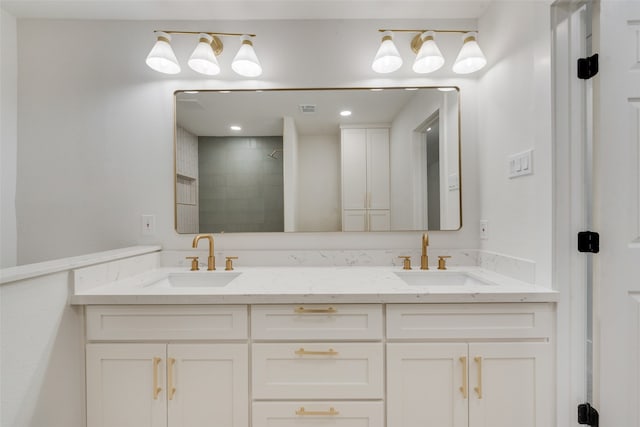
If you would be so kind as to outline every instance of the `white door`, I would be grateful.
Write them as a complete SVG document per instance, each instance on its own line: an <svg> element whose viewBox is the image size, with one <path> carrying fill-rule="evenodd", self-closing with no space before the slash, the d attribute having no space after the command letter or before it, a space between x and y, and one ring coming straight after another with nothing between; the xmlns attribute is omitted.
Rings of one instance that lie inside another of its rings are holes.
<svg viewBox="0 0 640 427"><path fill-rule="evenodd" d="M546 343L477 343L469 344L469 427L546 427L553 426L555 422L554 406L553 355L552 347Z"/></svg>
<svg viewBox="0 0 640 427"><path fill-rule="evenodd" d="M387 345L387 426L399 427L431 426L446 427L466 427L468 420L468 371L467 344L463 343L442 344L436 343L432 344L414 343L401 344L391 343Z"/></svg>
<svg viewBox="0 0 640 427"><path fill-rule="evenodd" d="M166 348L165 344L88 344L86 348L87 402L87 427L167 427L166 413L165 358Z"/></svg>
<svg viewBox="0 0 640 427"><path fill-rule="evenodd" d="M388 210L390 206L390 194L389 135L389 128L374 128L366 130L367 148L367 209L384 210Z"/></svg>
<svg viewBox="0 0 640 427"><path fill-rule="evenodd" d="M248 349L246 344L200 344L184 345L172 344L168 346L167 369L168 418L170 427L202 427L207 426L230 427L248 427Z"/></svg>
<svg viewBox="0 0 640 427"><path fill-rule="evenodd" d="M366 209L367 177L367 138L365 129L343 129L341 135L341 164L342 186L342 210Z"/></svg>
<svg viewBox="0 0 640 427"><path fill-rule="evenodd" d="M600 426L640 426L640 396L638 392L640 388L638 338L640 334L638 318L638 303L631 293L640 291L640 23L640 3L636 0L601 0L599 17L599 35L595 32L594 43L600 58L599 74L594 78L594 192L594 229L600 233L600 253L595 256L594 301L595 325L595 382L594 403L600 414Z"/></svg>

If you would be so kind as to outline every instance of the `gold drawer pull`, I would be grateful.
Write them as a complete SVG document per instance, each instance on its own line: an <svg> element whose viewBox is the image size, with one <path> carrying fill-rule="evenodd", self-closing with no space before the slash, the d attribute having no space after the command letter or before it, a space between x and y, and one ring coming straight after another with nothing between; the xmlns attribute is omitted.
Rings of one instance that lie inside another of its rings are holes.
<svg viewBox="0 0 640 427"><path fill-rule="evenodd" d="M482 399L483 397L482 384L482 357L479 357L479 356L474 358L474 360L477 364L478 368L478 386L473 388L475 389L474 390L477 394L478 399Z"/></svg>
<svg viewBox="0 0 640 427"><path fill-rule="evenodd" d="M299 348L299 349L295 351L295 354L300 355L318 355L333 356L337 356L339 353L331 348L330 348L326 351L308 351L303 348Z"/></svg>
<svg viewBox="0 0 640 427"><path fill-rule="evenodd" d="M162 359L158 357L154 357L153 360L153 400L157 400L159 395L162 390L162 388L158 386L158 371L159 363L160 365Z"/></svg>
<svg viewBox="0 0 640 427"><path fill-rule="evenodd" d="M467 399L468 395L468 381L467 362L467 358L468 357L464 356L459 358L460 361L462 365L462 385L460 388L460 390L464 399Z"/></svg>
<svg viewBox="0 0 640 427"><path fill-rule="evenodd" d="M176 388L174 386L173 378L174 370L174 366L176 362L176 358L169 358L168 361L168 386L169 400L173 400L174 396L176 392Z"/></svg>
<svg viewBox="0 0 640 427"><path fill-rule="evenodd" d="M332 307L324 308L306 308L302 306L299 306L295 308L295 312L298 313L335 313L337 312L336 308Z"/></svg>
<svg viewBox="0 0 640 427"><path fill-rule="evenodd" d="M307 411L304 407L300 407L297 411L296 409L296 415L301 416L335 416L339 415L339 411L337 411L332 407L330 407L328 411Z"/></svg>

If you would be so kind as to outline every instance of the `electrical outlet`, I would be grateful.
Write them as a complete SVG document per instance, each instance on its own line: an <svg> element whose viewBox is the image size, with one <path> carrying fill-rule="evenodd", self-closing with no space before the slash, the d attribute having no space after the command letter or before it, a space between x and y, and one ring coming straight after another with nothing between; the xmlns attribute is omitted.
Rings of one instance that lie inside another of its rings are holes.
<svg viewBox="0 0 640 427"><path fill-rule="evenodd" d="M488 240L489 236L488 221L486 220L480 220L480 239L484 240Z"/></svg>
<svg viewBox="0 0 640 427"><path fill-rule="evenodd" d="M143 235L154 235L155 233L155 215L142 215L141 220L142 218L141 230Z"/></svg>

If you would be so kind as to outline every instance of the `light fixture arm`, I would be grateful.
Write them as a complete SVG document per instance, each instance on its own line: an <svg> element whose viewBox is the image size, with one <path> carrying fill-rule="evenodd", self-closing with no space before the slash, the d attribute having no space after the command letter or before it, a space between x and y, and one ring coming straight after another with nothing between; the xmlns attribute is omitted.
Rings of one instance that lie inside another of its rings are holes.
<svg viewBox="0 0 640 427"><path fill-rule="evenodd" d="M230 36L239 37L243 36L256 37L256 34L236 33L215 32L197 31L185 31L163 30L154 30L154 32L162 32L168 34L188 35L207 34L213 36Z"/></svg>
<svg viewBox="0 0 640 427"><path fill-rule="evenodd" d="M229 37L239 37L244 36L255 37L257 36L254 34L229 33L221 32L183 31L169 30L154 30L154 34L159 32L174 35L193 35L206 34L212 37L211 46L216 56L219 56L223 51L224 46L221 40L218 36Z"/></svg>
<svg viewBox="0 0 640 427"><path fill-rule="evenodd" d="M417 55L420 50L424 41L422 38L422 34L428 31L436 33L458 33L463 34L471 32L477 32L477 30L460 30L424 29L421 30L417 29L379 29L378 32L394 32L413 33L417 33L415 37L412 38L410 46L413 52Z"/></svg>

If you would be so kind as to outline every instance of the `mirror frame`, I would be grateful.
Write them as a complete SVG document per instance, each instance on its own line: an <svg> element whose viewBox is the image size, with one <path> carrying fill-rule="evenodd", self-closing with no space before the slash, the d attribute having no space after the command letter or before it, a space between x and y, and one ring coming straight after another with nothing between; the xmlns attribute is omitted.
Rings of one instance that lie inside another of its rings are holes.
<svg viewBox="0 0 640 427"><path fill-rule="evenodd" d="M340 230L318 231L284 231L262 232L230 232L230 234L272 234L317 233L371 233L439 231L448 232L461 231L463 224L462 183L463 179L462 166L462 135L461 90L459 86L453 85L440 85L436 86L383 86L351 87L313 87L291 88L239 89L181 89L173 91L173 170L174 192L174 231L179 235L192 235L197 233L178 233L178 214L177 189L178 185L177 154L177 131L178 127L177 114L177 95L181 93L195 92L202 93L224 93L275 92L330 91L350 91L395 90L447 89L458 92L457 119L457 125L458 139L457 143L458 155L457 163L458 169L458 181L459 227L455 229L435 230L412 230L364 231L344 231ZM198 233L226 233L224 232L211 232L198 230Z"/></svg>

